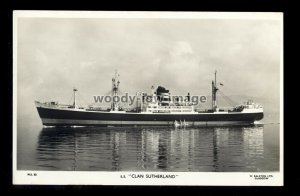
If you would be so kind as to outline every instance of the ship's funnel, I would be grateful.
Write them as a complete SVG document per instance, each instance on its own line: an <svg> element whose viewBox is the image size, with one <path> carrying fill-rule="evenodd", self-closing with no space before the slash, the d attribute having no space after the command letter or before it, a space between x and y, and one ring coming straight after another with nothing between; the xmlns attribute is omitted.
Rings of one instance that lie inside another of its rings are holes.
<svg viewBox="0 0 300 196"><path fill-rule="evenodd" d="M165 88L161 86L158 86L157 91L156 89L156 94L158 98L159 101L161 101L164 95L168 94L169 92L170 91Z"/></svg>

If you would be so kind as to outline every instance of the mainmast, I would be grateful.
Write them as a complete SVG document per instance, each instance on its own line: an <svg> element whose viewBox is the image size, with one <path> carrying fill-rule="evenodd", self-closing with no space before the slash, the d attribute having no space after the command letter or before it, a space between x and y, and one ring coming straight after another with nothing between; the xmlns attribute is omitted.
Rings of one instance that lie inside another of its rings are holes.
<svg viewBox="0 0 300 196"><path fill-rule="evenodd" d="M118 111L118 103L116 102L115 101L114 97L118 96L119 92L119 86L120 82L118 78L119 77L119 73L118 75L117 70L115 70L115 75L112 79L112 101L111 110L114 111Z"/></svg>
<svg viewBox="0 0 300 196"><path fill-rule="evenodd" d="M216 78L217 71L215 71L215 78L213 82L212 80L212 109L215 110L217 109L217 99L216 94L218 90L217 85L217 76Z"/></svg>
<svg viewBox="0 0 300 196"><path fill-rule="evenodd" d="M76 99L76 92L78 91L75 87L73 90L74 95L74 99L73 106L75 110L77 108Z"/></svg>

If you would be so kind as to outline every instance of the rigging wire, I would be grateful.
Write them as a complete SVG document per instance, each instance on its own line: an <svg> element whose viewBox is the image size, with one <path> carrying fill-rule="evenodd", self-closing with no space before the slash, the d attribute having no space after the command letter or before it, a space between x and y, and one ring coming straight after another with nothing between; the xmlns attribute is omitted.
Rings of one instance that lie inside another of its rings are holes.
<svg viewBox="0 0 300 196"><path fill-rule="evenodd" d="M227 93L228 92L233 93L234 94L238 92L233 89L234 88L229 88L230 85L222 85L222 89L225 89ZM225 82L226 81L228 80L225 80L222 78L223 77L218 75L219 80L218 78L219 83L218 81L219 84L224 82L222 82L223 80Z"/></svg>
<svg viewBox="0 0 300 196"><path fill-rule="evenodd" d="M91 103L88 105L93 106L94 106L100 103L96 102L85 102L87 103ZM112 94L112 90L107 91L104 95L105 96L111 95Z"/></svg>
<svg viewBox="0 0 300 196"><path fill-rule="evenodd" d="M87 103L85 99L78 93L79 101L80 102L78 102L80 107L83 107L81 101L83 101L86 106L87 104Z"/></svg>
<svg viewBox="0 0 300 196"><path fill-rule="evenodd" d="M226 96L223 92L219 90L219 91L226 102L230 104L231 106L235 107L237 105L233 100Z"/></svg>
<svg viewBox="0 0 300 196"><path fill-rule="evenodd" d="M68 104L72 105L73 104L72 101L74 99L73 92L71 96L70 97L70 98L66 104Z"/></svg>

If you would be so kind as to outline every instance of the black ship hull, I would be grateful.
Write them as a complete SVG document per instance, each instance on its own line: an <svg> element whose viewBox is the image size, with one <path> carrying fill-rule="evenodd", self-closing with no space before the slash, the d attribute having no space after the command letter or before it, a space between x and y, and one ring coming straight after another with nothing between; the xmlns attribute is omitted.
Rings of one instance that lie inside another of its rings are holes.
<svg viewBox="0 0 300 196"><path fill-rule="evenodd" d="M144 113L122 112L87 111L83 110L65 109L57 108L37 107L38 112L44 126L50 126L121 126L154 125L173 126L175 121L185 121L187 125L196 126L235 125L239 125L252 124L256 121L263 119L263 112L222 112L218 113L214 112L184 113L180 114L166 113Z"/></svg>

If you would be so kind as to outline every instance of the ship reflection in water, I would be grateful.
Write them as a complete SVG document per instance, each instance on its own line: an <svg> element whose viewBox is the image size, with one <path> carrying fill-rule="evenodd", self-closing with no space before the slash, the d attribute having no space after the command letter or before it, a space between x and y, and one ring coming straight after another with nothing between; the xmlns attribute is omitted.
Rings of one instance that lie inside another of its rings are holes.
<svg viewBox="0 0 300 196"><path fill-rule="evenodd" d="M204 128L188 128L184 129L166 128L101 128L97 127L91 128L43 128L38 138L36 153L37 170L59 170L82 171L203 171L229 172L232 171L279 171L279 147L266 142L264 136L266 126L253 126L251 127Z"/></svg>

